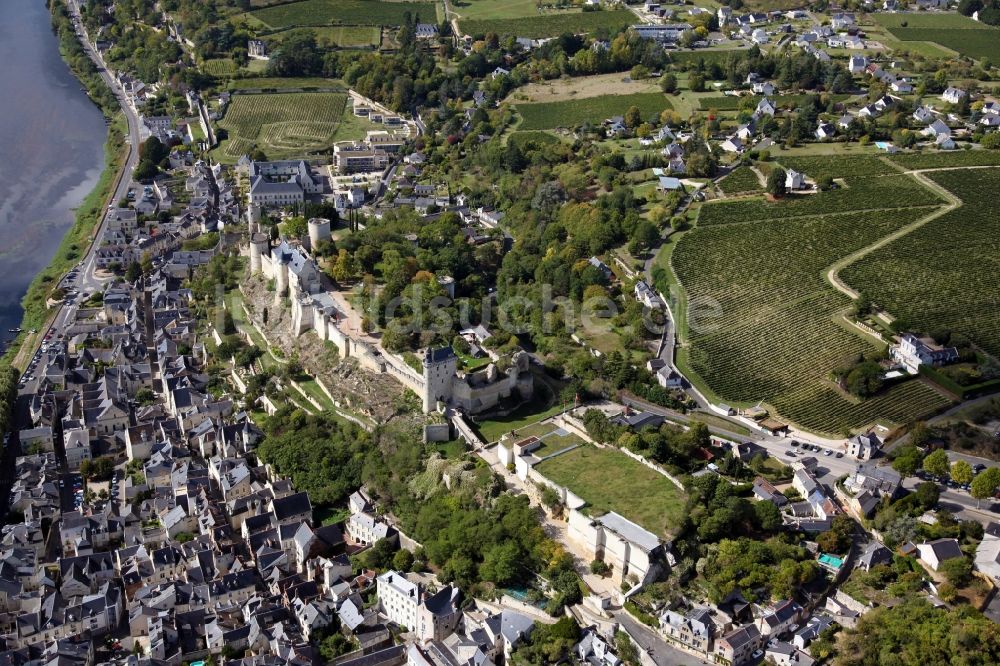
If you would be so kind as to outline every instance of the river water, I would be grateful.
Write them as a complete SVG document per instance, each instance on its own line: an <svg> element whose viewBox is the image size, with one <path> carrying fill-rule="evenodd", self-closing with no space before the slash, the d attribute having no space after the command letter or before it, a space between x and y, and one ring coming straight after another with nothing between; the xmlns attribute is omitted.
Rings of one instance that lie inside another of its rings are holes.
<svg viewBox="0 0 1000 666"><path fill-rule="evenodd" d="M103 146L107 134L103 118L59 55L57 38L52 31L45 0L0 0L0 339L13 337L6 331L19 325L22 314L20 302L32 278L50 262L61 240L74 221L74 210L97 184L104 163Z"/></svg>

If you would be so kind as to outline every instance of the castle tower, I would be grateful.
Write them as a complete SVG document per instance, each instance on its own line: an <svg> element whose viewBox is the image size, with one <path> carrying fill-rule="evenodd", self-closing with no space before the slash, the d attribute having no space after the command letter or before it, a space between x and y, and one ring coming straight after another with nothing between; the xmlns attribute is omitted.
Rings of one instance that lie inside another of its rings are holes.
<svg viewBox="0 0 1000 666"><path fill-rule="evenodd" d="M275 303L280 302L283 297L287 295L288 287L288 264L283 257L275 262Z"/></svg>
<svg viewBox="0 0 1000 666"><path fill-rule="evenodd" d="M424 414L434 411L438 402L445 402L451 397L452 387L456 372L458 359L451 347L447 346L436 349L426 349L423 361L424 392L422 397Z"/></svg>
<svg viewBox="0 0 1000 666"><path fill-rule="evenodd" d="M314 252L320 241L331 239L331 223L329 219L323 218L312 218L308 220L308 232L310 249Z"/></svg>
<svg viewBox="0 0 1000 666"><path fill-rule="evenodd" d="M255 233L251 236L250 243L250 269L252 275L262 274L262 258L264 254L268 252L270 243L268 236L262 233Z"/></svg>
<svg viewBox="0 0 1000 666"><path fill-rule="evenodd" d="M247 210L247 215L249 230L251 234L253 234L260 231L260 225L262 217L261 207L257 204L251 204Z"/></svg>

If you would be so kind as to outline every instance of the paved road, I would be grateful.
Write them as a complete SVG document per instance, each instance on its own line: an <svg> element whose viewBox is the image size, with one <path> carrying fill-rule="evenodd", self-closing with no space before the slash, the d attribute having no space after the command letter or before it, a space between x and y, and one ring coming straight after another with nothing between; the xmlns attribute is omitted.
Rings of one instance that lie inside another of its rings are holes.
<svg viewBox="0 0 1000 666"><path fill-rule="evenodd" d="M69 0L68 5L71 16L76 20L77 34L85 51L98 68L102 79L115 94L128 125L129 154L123 168L117 173L111 201L112 205L125 198L132 180L131 176L139 160L139 147L141 142L139 118L137 114L127 103L124 93L109 71L101 55L93 46L80 19L78 0ZM100 239L104 236L105 222L103 218L95 233L94 240L84 259L78 285L81 292L92 292L102 286L110 277L97 274L96 255Z"/></svg>
<svg viewBox="0 0 1000 666"><path fill-rule="evenodd" d="M626 611L622 610L611 611L612 617L632 636L635 641L652 659L659 666L696 666L710 662L673 647L661 638L651 629L637 620Z"/></svg>

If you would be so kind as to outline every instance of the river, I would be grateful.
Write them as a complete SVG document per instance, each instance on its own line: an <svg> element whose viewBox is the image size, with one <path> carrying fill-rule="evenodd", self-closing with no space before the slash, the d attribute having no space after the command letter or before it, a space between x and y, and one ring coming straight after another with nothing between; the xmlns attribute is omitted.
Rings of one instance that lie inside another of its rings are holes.
<svg viewBox="0 0 1000 666"><path fill-rule="evenodd" d="M107 132L101 112L91 102L59 54L57 37L53 34L45 0L1 0L0 5L0 147L0 339L13 337L6 331L19 325L22 317L21 300L32 278L50 262L64 235L74 222L74 210L96 185L104 165L103 147Z"/></svg>

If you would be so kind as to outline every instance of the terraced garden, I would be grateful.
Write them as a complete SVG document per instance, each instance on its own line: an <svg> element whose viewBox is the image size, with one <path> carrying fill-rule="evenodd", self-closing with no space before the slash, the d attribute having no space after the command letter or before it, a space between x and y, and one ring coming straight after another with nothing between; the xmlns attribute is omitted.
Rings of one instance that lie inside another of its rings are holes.
<svg viewBox="0 0 1000 666"><path fill-rule="evenodd" d="M874 301L918 331L925 332L948 330L966 335L988 353L1000 356L1000 245L1000 226L996 222L995 205L996 194L1000 189L1000 169L970 169L927 173L929 177L956 195L964 202L961 207L933 221L844 269L840 275L846 283L869 294Z"/></svg>
<svg viewBox="0 0 1000 666"><path fill-rule="evenodd" d="M591 33L601 28L606 28L613 32L636 22L636 15L625 8L606 11L572 12L536 15L511 18L459 19L459 26L463 33L475 36L493 32L501 36L537 38L555 37L565 33Z"/></svg>
<svg viewBox="0 0 1000 666"><path fill-rule="evenodd" d="M274 94L235 95L218 126L228 132L229 138L223 142L219 149L223 156L233 160L258 146L272 159L291 156L300 156L326 148L334 141L347 105L347 95L340 93L280 93Z"/></svg>
<svg viewBox="0 0 1000 666"><path fill-rule="evenodd" d="M669 98L658 92L628 94L626 95L604 95L593 97L553 102L519 104L515 107L523 119L518 130L543 130L561 127L572 127L586 123L598 124L610 117L623 114L632 106L638 107L644 119L659 115L665 109L671 108Z"/></svg>
<svg viewBox="0 0 1000 666"><path fill-rule="evenodd" d="M736 223L757 220L770 220L776 217L791 217L811 215L824 215L841 212L938 205L945 202L908 175L893 175L876 178L845 178L847 186L827 192L812 194L789 195L775 202L762 197L712 203L701 207L697 225L703 227Z"/></svg>
<svg viewBox="0 0 1000 666"><path fill-rule="evenodd" d="M731 195L745 193L759 192L763 189L760 181L755 171L749 167L739 167L727 175L718 182L718 186L724 194Z"/></svg>
<svg viewBox="0 0 1000 666"><path fill-rule="evenodd" d="M947 399L917 380L890 387L872 399L860 401L840 391L828 378L830 372L863 352L876 350L875 341L850 328L839 316L851 302L825 282L826 269L840 258L865 247L932 212L939 198L910 177L890 175L865 180L854 176L844 190L805 196L795 201L771 203L761 198L715 203L702 207L697 227L682 238L673 252L672 267L687 292L687 331L677 360L722 401L747 404L765 400L782 416L810 430L835 435L879 421L899 424L947 405ZM834 173L882 170L876 162L866 161L860 165L832 164L828 170Z"/></svg>

